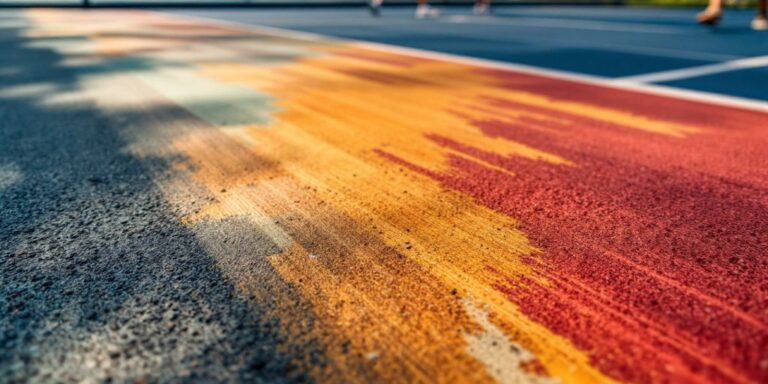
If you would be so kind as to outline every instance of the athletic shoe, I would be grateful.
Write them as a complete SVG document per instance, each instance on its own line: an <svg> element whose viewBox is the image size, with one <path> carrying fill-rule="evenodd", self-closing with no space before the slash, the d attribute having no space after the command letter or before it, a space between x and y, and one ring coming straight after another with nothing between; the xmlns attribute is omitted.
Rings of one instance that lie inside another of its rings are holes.
<svg viewBox="0 0 768 384"><path fill-rule="evenodd" d="M482 3L478 3L474 5L473 10L473 14L478 16L482 15L486 15L490 14L490 7L488 4Z"/></svg>
<svg viewBox="0 0 768 384"><path fill-rule="evenodd" d="M433 8L428 5L418 5L415 13L415 17L419 19L432 18L439 17L440 13L438 9Z"/></svg>
<svg viewBox="0 0 768 384"><path fill-rule="evenodd" d="M754 30L768 30L768 18L767 20L764 16L762 17L757 17L752 20L751 24L751 28Z"/></svg>

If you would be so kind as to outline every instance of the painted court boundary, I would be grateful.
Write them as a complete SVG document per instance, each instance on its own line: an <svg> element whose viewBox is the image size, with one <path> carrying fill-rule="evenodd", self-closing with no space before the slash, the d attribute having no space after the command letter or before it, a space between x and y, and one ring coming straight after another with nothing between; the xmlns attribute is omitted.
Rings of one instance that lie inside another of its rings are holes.
<svg viewBox="0 0 768 384"><path fill-rule="evenodd" d="M751 110L768 113L768 102L698 91L686 90L654 84L646 84L629 80L615 79L536 67L446 53L437 52L415 48L404 47L388 44L368 42L364 41L261 25L257 25L202 16L183 15L161 11L150 11L179 19L196 20L224 26L231 26L279 37L286 37L309 41L334 41L351 43L356 46L381 51L409 55L429 59L440 60L494 69L513 71L602 87L640 92L648 94L670 97L692 101Z"/></svg>
<svg viewBox="0 0 768 384"><path fill-rule="evenodd" d="M620 82L625 81L628 82L641 82L645 83L650 82L670 81L732 71L757 68L768 66L768 55L760 56L727 61L720 63L692 67L631 76L620 78L615 81Z"/></svg>

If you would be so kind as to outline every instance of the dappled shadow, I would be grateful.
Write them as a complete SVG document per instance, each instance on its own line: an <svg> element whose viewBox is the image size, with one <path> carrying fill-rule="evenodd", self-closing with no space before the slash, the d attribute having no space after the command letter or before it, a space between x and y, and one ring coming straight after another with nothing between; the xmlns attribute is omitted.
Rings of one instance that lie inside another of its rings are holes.
<svg viewBox="0 0 768 384"><path fill-rule="evenodd" d="M0 188L0 375L5 382L40 381L79 381L83 379L221 381L307 381L297 364L323 365L322 350L311 340L286 346L281 335L282 321L270 312L278 297L308 317L310 312L289 285L283 282L260 253L250 253L252 268L258 268L266 282L260 297L273 299L254 303L238 295L192 232L178 222L181 213L168 205L153 181L169 168L168 159L150 158L138 159L122 150L127 146L113 118L140 123L146 111L124 111L106 118L79 88L83 77L99 71L128 71L135 67L64 66L64 58L50 49L27 46L20 29L4 28L0 30L0 89L12 89L31 84L47 84L46 92L12 94L0 99L0 166L16 175ZM53 94L67 96L67 102L59 104L46 101Z"/></svg>

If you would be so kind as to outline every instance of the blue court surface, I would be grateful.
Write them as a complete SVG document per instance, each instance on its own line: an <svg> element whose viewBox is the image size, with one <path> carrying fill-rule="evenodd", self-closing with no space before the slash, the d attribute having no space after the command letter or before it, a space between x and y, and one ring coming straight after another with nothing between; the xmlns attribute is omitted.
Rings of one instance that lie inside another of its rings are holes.
<svg viewBox="0 0 768 384"><path fill-rule="evenodd" d="M752 31L749 26L753 10L727 9L722 24L716 28L699 27L693 20L698 8L664 8L601 6L496 6L492 16L473 16L469 6L441 7L442 15L438 19L420 20L413 18L413 6L384 6L381 18L370 17L365 7L311 8L165 9L161 11L252 25L268 26L491 60L642 84L654 84L750 99L768 101L768 32Z"/></svg>

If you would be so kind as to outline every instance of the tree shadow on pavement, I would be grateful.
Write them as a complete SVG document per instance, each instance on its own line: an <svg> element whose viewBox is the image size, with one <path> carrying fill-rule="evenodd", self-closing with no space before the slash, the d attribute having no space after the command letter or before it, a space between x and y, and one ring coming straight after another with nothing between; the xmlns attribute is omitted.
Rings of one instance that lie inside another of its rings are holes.
<svg viewBox="0 0 768 384"><path fill-rule="evenodd" d="M0 180L0 218L0 376L5 382L106 380L295 382L309 380L297 367L296 357L322 366L322 350L312 341L287 347L280 330L282 320L269 312L272 303L254 303L238 295L193 233L179 223L179 214L168 205L153 181L153 170L169 169L165 159L138 159L122 151L126 144L114 127L87 97L76 97L62 106L44 101L52 92L77 94L79 78L91 68L62 67L63 57L49 49L29 47L18 28L0 28L0 89L22 90L0 99ZM260 268L269 281L264 284L265 296L294 301L297 311L309 311L288 284L282 281L262 254L249 254L254 268ZM122 118L140 120L140 111L125 111ZM41 85L36 91L28 86Z"/></svg>

